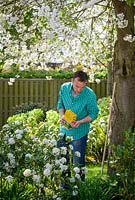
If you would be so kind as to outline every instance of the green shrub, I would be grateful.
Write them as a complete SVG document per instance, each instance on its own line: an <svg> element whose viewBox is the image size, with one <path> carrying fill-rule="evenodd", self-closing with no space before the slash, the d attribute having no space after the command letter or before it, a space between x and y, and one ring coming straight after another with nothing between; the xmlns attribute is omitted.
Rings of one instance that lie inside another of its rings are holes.
<svg viewBox="0 0 135 200"><path fill-rule="evenodd" d="M99 111L100 110L98 117L95 121L92 122L89 134L87 146L87 161L91 161L95 160L96 162L100 162L102 159L103 151L104 147L105 139L107 132L107 126L109 114L109 110L111 101L111 98L109 97L105 97L98 100Z"/></svg>
<svg viewBox="0 0 135 200"><path fill-rule="evenodd" d="M44 113L42 109L33 109L35 110L28 111L24 113L20 113L8 118L7 124L4 125L0 133L0 145L1 149L0 154L0 165L1 187L0 194L3 200L12 199L22 200L27 199L25 200L45 199L50 200L55 199L78 200L111 200L117 199L124 200L135 199L134 190L135 192L135 134L129 131L125 133L125 140L122 145L113 148L114 152L114 156L112 158L111 163L115 173L110 177L105 175L87 176L86 182L82 182L77 178L79 174L75 173L74 168L71 168L73 176L71 180L67 177L63 180L62 175L62 171L66 166L61 159L65 154L63 149L58 149L56 140L59 130L59 114L53 110L46 111L46 120L43 119ZM99 105L103 113L106 120L107 120L107 115L105 109L108 109L104 104L106 100L109 107L109 98L102 101L99 100ZM69 190L61 190L59 187L59 181L64 181L69 184ZM100 125L104 131L106 130L104 121L103 125L100 121ZM101 112L98 119L101 120L101 116ZM94 148L95 150L95 143Z"/></svg>
<svg viewBox="0 0 135 200"><path fill-rule="evenodd" d="M15 106L13 109L13 115L21 113L25 113L34 109L42 109L44 113L44 115L46 115L46 111L49 110L48 108L40 103L34 103L36 104L31 103L27 104L25 103L24 105L24 103L18 106Z"/></svg>
<svg viewBox="0 0 135 200"><path fill-rule="evenodd" d="M128 131L124 133L124 138L125 138L122 144L115 146L114 144L112 147L112 157L110 161L110 166L113 170L111 171L113 172L112 175L114 175L118 183L118 192L119 196L121 196L123 200L128 200L128 199L132 200L135 199L135 131L134 133L130 130L128 130Z"/></svg>
<svg viewBox="0 0 135 200"><path fill-rule="evenodd" d="M22 70L19 70L18 66L14 65L13 66L10 70L6 71L1 71L0 76L0 78L36 78L53 79L71 79L73 75L74 71L79 70L81 69L77 69L75 66L66 69L62 68L62 67L54 69L50 68L46 69L38 69L30 67L27 69L20 71ZM90 70L86 67L82 68L90 75L90 82L94 82L97 79L101 79L99 80L106 79L107 77L108 72L107 68L99 67L94 66L96 67L90 69Z"/></svg>
<svg viewBox="0 0 135 200"><path fill-rule="evenodd" d="M52 78L57 79L68 79L72 78L73 72L69 71L64 71L58 70L60 71L52 70L47 71L45 70L39 70L29 69L31 70L17 71L1 72L0 75L1 78L12 78L16 77L21 78L38 78L51 79L49 78L54 79Z"/></svg>

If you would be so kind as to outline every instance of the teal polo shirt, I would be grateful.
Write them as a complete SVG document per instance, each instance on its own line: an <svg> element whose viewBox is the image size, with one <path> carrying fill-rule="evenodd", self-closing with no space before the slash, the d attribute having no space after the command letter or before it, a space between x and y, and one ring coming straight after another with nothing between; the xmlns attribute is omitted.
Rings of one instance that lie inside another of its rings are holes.
<svg viewBox="0 0 135 200"><path fill-rule="evenodd" d="M80 120L88 116L92 118L92 121L97 118L99 110L97 105L96 96L92 89L86 86L83 89L80 94L74 97L72 94L72 82L67 82L69 83L64 83L61 87L59 92L57 109L60 110L60 109L69 110L73 111L76 115L77 116L77 120ZM69 130L68 130L61 125L60 128L60 133L67 136L72 136L74 140L80 139L81 138L89 133L90 125L89 121L88 123L83 123L77 128L73 128Z"/></svg>

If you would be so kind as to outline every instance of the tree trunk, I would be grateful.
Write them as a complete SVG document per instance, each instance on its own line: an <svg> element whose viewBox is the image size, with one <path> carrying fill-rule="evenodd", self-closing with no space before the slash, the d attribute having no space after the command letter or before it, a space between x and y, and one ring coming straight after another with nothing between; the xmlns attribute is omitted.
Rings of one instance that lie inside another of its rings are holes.
<svg viewBox="0 0 135 200"><path fill-rule="evenodd" d="M115 9L116 16L121 13L125 14L124 15L124 20L128 20L128 24L125 28L121 28L117 27L117 41L115 45L114 53L113 72L113 80L116 85L115 90L114 98L112 102L112 110L110 124L110 141L111 143L116 145L121 144L124 138L123 133L129 129L134 129L135 125L135 41L133 42L125 41L123 38L128 35L134 36L134 6L132 5L131 7L127 5L125 1L123 1L113 0L114 9Z"/></svg>

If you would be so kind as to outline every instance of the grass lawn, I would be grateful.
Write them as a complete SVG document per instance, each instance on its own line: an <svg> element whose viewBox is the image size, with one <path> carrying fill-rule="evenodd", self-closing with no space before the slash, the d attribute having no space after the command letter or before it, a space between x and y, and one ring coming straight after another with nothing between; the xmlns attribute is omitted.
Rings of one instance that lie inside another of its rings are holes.
<svg viewBox="0 0 135 200"><path fill-rule="evenodd" d="M86 174L86 178L89 177L99 175L101 175L101 163L98 164L88 163L87 162L86 166L88 170L88 173ZM104 176L107 172L107 165L105 162L103 170L103 174Z"/></svg>

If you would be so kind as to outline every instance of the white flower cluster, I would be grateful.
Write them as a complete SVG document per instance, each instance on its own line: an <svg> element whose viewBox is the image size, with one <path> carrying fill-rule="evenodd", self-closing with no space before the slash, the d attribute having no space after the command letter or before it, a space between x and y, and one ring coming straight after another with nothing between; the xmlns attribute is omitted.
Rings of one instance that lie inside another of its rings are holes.
<svg viewBox="0 0 135 200"><path fill-rule="evenodd" d="M23 173L24 176L27 177L31 176L32 173L30 169L26 169Z"/></svg>
<svg viewBox="0 0 135 200"><path fill-rule="evenodd" d="M10 175L9 175L6 177L5 178L8 183L12 182L14 178Z"/></svg>
<svg viewBox="0 0 135 200"><path fill-rule="evenodd" d="M73 170L75 173L75 178L79 180L81 180L80 173L80 168L78 167L74 167Z"/></svg>
<svg viewBox="0 0 135 200"><path fill-rule="evenodd" d="M39 68L47 68L46 65L47 62L62 62L67 65L70 65L70 63L76 64L79 62L83 63L83 65L90 64L90 61L95 62L94 56L92 57L91 53L86 48L83 41L90 45L90 48L92 48L89 42L85 40L85 34L87 39L89 38L90 26L91 22L91 18L86 20L82 12L81 15L85 22L79 22L76 28L70 28L70 26L66 26L63 21L64 16L62 16L61 9L56 8L48 6L46 1L39 1L34 4L35 1L28 0L23 1L18 3L22 3L22 7L24 7L24 2L33 9L30 9L33 11L31 20L33 23L28 29L27 35L25 34L26 30L25 24L18 23L19 17L14 14L16 13L8 12L7 11L6 15L2 14L0 16L0 40L1 42L0 47L1 52L4 50L5 57L7 56L4 67L8 68L10 66L14 63L19 64L19 69L23 70L30 64ZM95 3L100 2L100 0L92 0L90 1L79 1L79 6L76 6L77 11L83 9L90 7L92 8ZM34 30L40 30L42 40L35 44L30 43L30 49L27 48L27 41L31 41L31 38L35 37ZM22 41L13 40L9 32L5 30L5 22L9 26L8 30L14 26L18 35L19 35ZM48 28L43 27L41 21L46 19L47 26ZM97 8L98 12L101 12L101 6ZM13 85L13 82L9 81L9 85ZM99 47L98 45L94 45L95 49ZM89 13L87 13L88 9L87 10L85 15L88 16ZM76 14L72 13L74 18ZM72 4L72 1L68 2ZM21 18L21 23L23 20ZM55 39L57 35L57 40ZM64 0L62 3L64 4Z"/></svg>
<svg viewBox="0 0 135 200"><path fill-rule="evenodd" d="M41 178L41 176L36 174L36 172L29 169L26 169L23 173L23 174L25 177L29 177L32 176L33 182L40 184Z"/></svg>
<svg viewBox="0 0 135 200"><path fill-rule="evenodd" d="M16 167L15 166L15 162L16 164L15 160L15 156L11 153L8 153L7 156L9 160L10 166L12 168Z"/></svg>
<svg viewBox="0 0 135 200"><path fill-rule="evenodd" d="M50 176L51 175L51 171L53 166L51 164L47 163L44 170L43 175L46 176Z"/></svg>
<svg viewBox="0 0 135 200"><path fill-rule="evenodd" d="M76 151L75 154L76 157L81 157L81 155L79 151Z"/></svg>
<svg viewBox="0 0 135 200"><path fill-rule="evenodd" d="M117 13L117 24L118 28L122 28L120 29L127 27L128 25L128 20L124 19L124 17L125 17L123 13L119 13L118 15Z"/></svg>
<svg viewBox="0 0 135 200"><path fill-rule="evenodd" d="M126 35L123 39L123 40L131 43L135 41L135 36L130 35Z"/></svg>

